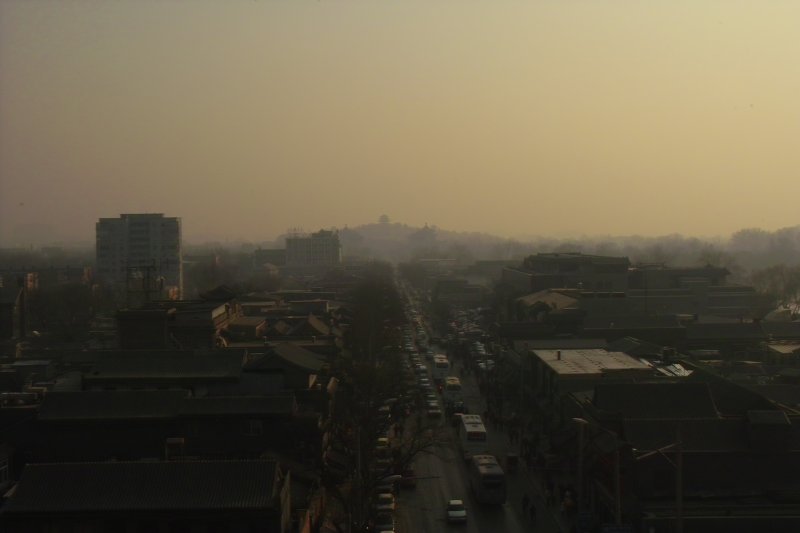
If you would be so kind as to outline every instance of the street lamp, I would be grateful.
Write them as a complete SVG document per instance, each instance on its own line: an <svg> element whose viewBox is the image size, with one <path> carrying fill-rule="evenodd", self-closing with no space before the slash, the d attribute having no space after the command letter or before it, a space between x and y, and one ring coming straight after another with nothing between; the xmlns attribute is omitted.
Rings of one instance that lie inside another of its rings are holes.
<svg viewBox="0 0 800 533"><path fill-rule="evenodd" d="M526 341L523 346L523 349L520 354L520 412L524 412L524 407L525 394L524 390L525 386L524 373L525 361L526 355L527 357L529 347Z"/></svg>
<svg viewBox="0 0 800 533"><path fill-rule="evenodd" d="M577 502L577 506L579 513L583 507L583 486L584 482L583 475L583 466L584 460L583 453L585 433L585 429L589 424L589 422L582 418L576 417L571 420L579 425L578 455L578 471Z"/></svg>

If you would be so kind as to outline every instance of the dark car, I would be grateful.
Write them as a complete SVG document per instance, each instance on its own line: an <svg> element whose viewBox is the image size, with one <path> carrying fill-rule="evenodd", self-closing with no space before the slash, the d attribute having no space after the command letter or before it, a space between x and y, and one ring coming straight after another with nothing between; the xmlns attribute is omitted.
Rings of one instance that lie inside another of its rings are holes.
<svg viewBox="0 0 800 533"><path fill-rule="evenodd" d="M395 525L394 515L390 513L380 513L375 516L374 523L375 530L381 531L394 529Z"/></svg>

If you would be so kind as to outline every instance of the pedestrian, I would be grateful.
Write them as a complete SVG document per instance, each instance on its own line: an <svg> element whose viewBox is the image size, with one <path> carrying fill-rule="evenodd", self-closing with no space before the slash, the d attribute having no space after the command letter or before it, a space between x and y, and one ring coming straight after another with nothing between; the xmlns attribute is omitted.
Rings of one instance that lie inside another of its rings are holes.
<svg viewBox="0 0 800 533"><path fill-rule="evenodd" d="M522 505L523 513L526 513L528 507L530 503L529 495L525 492L522 498Z"/></svg>

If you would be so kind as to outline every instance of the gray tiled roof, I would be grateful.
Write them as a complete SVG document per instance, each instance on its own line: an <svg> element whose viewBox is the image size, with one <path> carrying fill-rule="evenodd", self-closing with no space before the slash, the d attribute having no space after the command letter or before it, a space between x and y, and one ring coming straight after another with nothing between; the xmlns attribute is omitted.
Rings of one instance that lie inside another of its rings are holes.
<svg viewBox="0 0 800 533"><path fill-rule="evenodd" d="M761 327L765 334L772 336L774 338L781 338L800 339L800 321L786 322L771 322L765 321L761 323Z"/></svg>
<svg viewBox="0 0 800 533"><path fill-rule="evenodd" d="M747 385L747 388L771 400L784 405L794 408L800 407L800 385L778 383L763 385L753 384Z"/></svg>
<svg viewBox="0 0 800 533"><path fill-rule="evenodd" d="M47 393L39 409L38 419L44 421L73 420L152 419L176 417L183 401L188 395L188 391L178 390L150 391L98 391L52 392Z"/></svg>
<svg viewBox="0 0 800 533"><path fill-rule="evenodd" d="M547 289L517 298L515 301L526 306L532 306L538 303L546 304L553 309L561 309L573 307L578 303L579 299L552 289Z"/></svg>
<svg viewBox="0 0 800 533"><path fill-rule="evenodd" d="M590 349L605 349L610 345L605 339L599 338L565 338L561 339L525 339L513 340L513 346L515 351L522 354L528 350L549 350ZM610 347L608 351L626 351L616 348L612 349Z"/></svg>
<svg viewBox="0 0 800 533"><path fill-rule="evenodd" d="M3 514L42 513L75 513L105 511L153 511L246 509L253 510L275 509L277 502L273 494L276 464L272 461L254 461L125 462L38 464L30 464L25 467L15 493L7 502L3 509Z"/></svg>
<svg viewBox="0 0 800 533"><path fill-rule="evenodd" d="M295 398L292 394L232 397L228 396L196 398L190 397L187 391L179 390L149 390L133 391L112 391L51 392L47 394L39 410L38 420L47 421L165 419L186 415L202 416L233 415L266 415L279 414L292 415L296 409Z"/></svg>
<svg viewBox="0 0 800 533"><path fill-rule="evenodd" d="M767 336L762 329L761 325L756 323L709 323L707 324L691 324L687 326L686 333L686 337L687 341L703 340L715 340L720 339L729 340L742 340L757 341L766 340Z"/></svg>
<svg viewBox="0 0 800 533"><path fill-rule="evenodd" d="M326 362L323 358L312 352L289 342L276 344L271 348L270 352L259 358L255 359L246 365L247 370L264 370L282 367L281 361L277 360L276 357L295 366L310 372L317 373L325 366Z"/></svg>
<svg viewBox="0 0 800 533"><path fill-rule="evenodd" d="M688 382L700 382L707 383L719 413L726 415L740 416L749 410L768 410L775 409L775 405L762 395L722 377L711 373L698 367L689 365L693 371L691 375L684 379Z"/></svg>
<svg viewBox="0 0 800 533"><path fill-rule="evenodd" d="M634 357L661 355L664 347L660 345L631 337L624 337L608 343L608 351L618 351L626 353Z"/></svg>
<svg viewBox="0 0 800 533"><path fill-rule="evenodd" d="M93 371L85 376L85 380L129 379L134 378L143 379L235 379L240 375L244 353L241 349L207 354L181 353L166 355L156 352L143 351L140 353L116 357L112 354L97 361Z"/></svg>
<svg viewBox="0 0 800 533"><path fill-rule="evenodd" d="M620 413L624 419L691 419L702 418L711 419L720 417L706 383L688 382L690 383L625 383L596 385L593 403L598 409L612 413Z"/></svg>
<svg viewBox="0 0 800 533"><path fill-rule="evenodd" d="M243 316L232 319L228 326L229 328L244 327L242 328L256 327L266 322L266 318L259 316Z"/></svg>
<svg viewBox="0 0 800 533"><path fill-rule="evenodd" d="M181 405L181 414L202 415L241 415L250 414L254 415L275 414L281 414L290 415L294 413L296 405L294 396L289 394L270 396L212 397L196 398L188 398Z"/></svg>
<svg viewBox="0 0 800 533"><path fill-rule="evenodd" d="M749 448L746 430L743 421L734 419L695 419L669 422L662 420L628 420L623 423L623 439L641 452L658 449L675 443L677 435L676 428L680 425L680 435L684 451L726 451L745 450Z"/></svg>
<svg viewBox="0 0 800 533"><path fill-rule="evenodd" d="M655 328L685 329L679 322L676 316L672 315L653 316L639 315L631 315L629 316L610 317L602 316L588 317L584 320L583 327L584 330L599 329L645 329Z"/></svg>

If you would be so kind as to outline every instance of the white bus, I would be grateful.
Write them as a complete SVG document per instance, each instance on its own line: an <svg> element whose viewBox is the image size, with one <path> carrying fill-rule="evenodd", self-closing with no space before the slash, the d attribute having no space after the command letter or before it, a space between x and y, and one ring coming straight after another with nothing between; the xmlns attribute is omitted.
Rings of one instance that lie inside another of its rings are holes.
<svg viewBox="0 0 800 533"><path fill-rule="evenodd" d="M477 455L473 456L469 471L470 486L477 502L486 504L501 505L505 503L507 494L506 485L506 477L496 458L491 455Z"/></svg>
<svg viewBox="0 0 800 533"><path fill-rule="evenodd" d="M474 455L485 454L488 450L488 443L487 432L480 416L476 414L462 414L459 426L459 442L464 461L470 460Z"/></svg>
<svg viewBox="0 0 800 533"><path fill-rule="evenodd" d="M449 376L445 378L443 393L443 396L446 403L452 404L462 400L462 387L459 377Z"/></svg>
<svg viewBox="0 0 800 533"><path fill-rule="evenodd" d="M450 365L449 361L446 356L441 354L438 354L434 356L432 371L433 378L435 382L443 382L449 374L450 369Z"/></svg>

